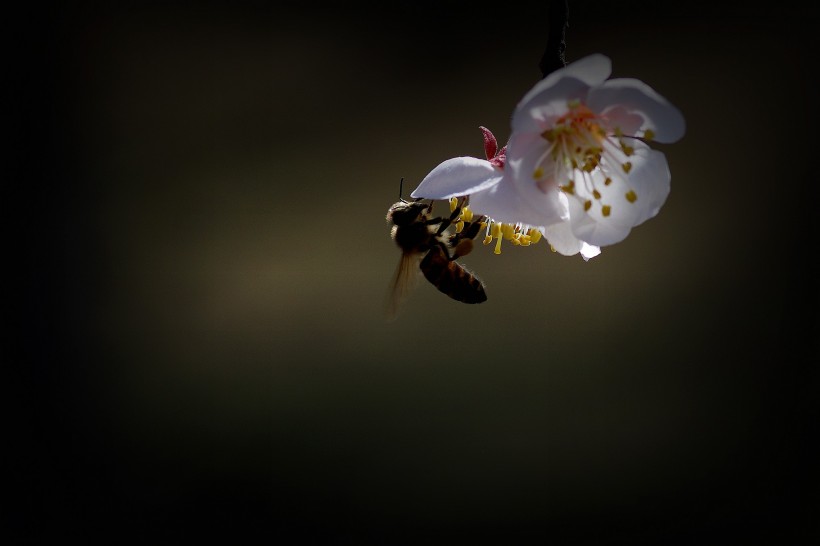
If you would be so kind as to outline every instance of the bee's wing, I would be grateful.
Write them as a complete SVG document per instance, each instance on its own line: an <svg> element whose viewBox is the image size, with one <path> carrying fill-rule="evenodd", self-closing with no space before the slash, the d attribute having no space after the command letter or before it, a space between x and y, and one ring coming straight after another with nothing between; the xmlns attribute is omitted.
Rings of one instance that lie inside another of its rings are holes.
<svg viewBox="0 0 820 546"><path fill-rule="evenodd" d="M422 257L421 253L413 252L403 252L394 274L386 299L386 305L385 314L388 321L394 320L397 316L400 308L417 283L420 273L419 264Z"/></svg>

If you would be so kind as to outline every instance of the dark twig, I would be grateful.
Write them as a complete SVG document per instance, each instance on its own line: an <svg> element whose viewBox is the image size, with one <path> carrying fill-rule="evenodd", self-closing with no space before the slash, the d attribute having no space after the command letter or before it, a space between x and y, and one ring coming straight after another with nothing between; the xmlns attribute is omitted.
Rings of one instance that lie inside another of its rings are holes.
<svg viewBox="0 0 820 546"><path fill-rule="evenodd" d="M565 52L566 48L566 30L568 26L568 0L550 0L548 16L549 18L549 24L547 45L539 65L543 77L545 77L553 71L566 66Z"/></svg>

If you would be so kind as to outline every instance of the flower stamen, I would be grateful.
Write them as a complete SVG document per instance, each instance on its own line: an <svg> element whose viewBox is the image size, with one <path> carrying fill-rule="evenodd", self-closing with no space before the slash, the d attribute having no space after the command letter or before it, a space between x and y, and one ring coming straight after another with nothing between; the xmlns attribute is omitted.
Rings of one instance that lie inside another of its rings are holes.
<svg viewBox="0 0 820 546"><path fill-rule="evenodd" d="M502 241L507 239L512 245L525 247L537 243L542 237L542 233L537 229L530 227L525 228L521 223L511 224L490 220L489 226L485 225L486 230L486 234L483 241L484 246L495 240L494 254L500 254Z"/></svg>
<svg viewBox="0 0 820 546"><path fill-rule="evenodd" d="M502 231L502 227L501 224L495 223L491 227L491 232L492 236L496 239L496 244L494 250L494 254L501 254L501 245L502 239L501 235Z"/></svg>

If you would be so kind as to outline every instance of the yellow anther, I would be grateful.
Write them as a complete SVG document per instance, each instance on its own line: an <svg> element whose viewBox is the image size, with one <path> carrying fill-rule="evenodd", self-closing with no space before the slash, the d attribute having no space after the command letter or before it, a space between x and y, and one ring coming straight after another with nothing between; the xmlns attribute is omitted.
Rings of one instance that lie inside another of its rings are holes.
<svg viewBox="0 0 820 546"><path fill-rule="evenodd" d="M601 195L599 191L597 190L593 190L593 195L595 199L599 200L601 197Z"/></svg>
<svg viewBox="0 0 820 546"><path fill-rule="evenodd" d="M612 179L608 177L607 177L604 182L604 185L608 186L609 185L612 183Z"/></svg>
<svg viewBox="0 0 820 546"><path fill-rule="evenodd" d="M629 173L632 167L632 163L630 162L626 162L622 164L623 169L625 173Z"/></svg>
<svg viewBox="0 0 820 546"><path fill-rule="evenodd" d="M646 140L653 140L655 136L654 132L650 129L648 129L644 131L644 137L642 137Z"/></svg>
<svg viewBox="0 0 820 546"><path fill-rule="evenodd" d="M513 225L509 224L505 224L501 223L501 231L503 238L509 240L513 238L515 234L515 229Z"/></svg>
<svg viewBox="0 0 820 546"><path fill-rule="evenodd" d="M493 239L491 235L486 235L484 239L483 240L483 244L486 245L493 241L491 240Z"/></svg>
<svg viewBox="0 0 820 546"><path fill-rule="evenodd" d="M518 238L517 237L511 239L511 243L516 246L520 245L521 244Z"/></svg>
<svg viewBox="0 0 820 546"><path fill-rule="evenodd" d="M605 205L603 206L602 207L602 214L604 217L608 217L610 215L611 211L611 207L609 205Z"/></svg>
<svg viewBox="0 0 820 546"><path fill-rule="evenodd" d="M494 222L491 227L490 229L490 233L492 238L500 238L501 232L501 224Z"/></svg>
<svg viewBox="0 0 820 546"><path fill-rule="evenodd" d="M487 223L483 221L481 222L480 223L480 230L482 229L486 229L487 225Z"/></svg>
<svg viewBox="0 0 820 546"><path fill-rule="evenodd" d="M462 210L462 212L460 216L461 219L467 222L471 221L473 217L473 213L469 208L469 206L465 206Z"/></svg>
<svg viewBox="0 0 820 546"><path fill-rule="evenodd" d="M539 179L543 177L544 173L543 169L541 167L537 167L533 173L533 178L535 179Z"/></svg>
<svg viewBox="0 0 820 546"><path fill-rule="evenodd" d="M542 234L539 230L532 228L531 227L528 231L528 235L530 239L533 244L537 243L542 238Z"/></svg>
<svg viewBox="0 0 820 546"><path fill-rule="evenodd" d="M458 201L456 197L452 197L449 201L449 206L450 212L452 212L456 209Z"/></svg>
<svg viewBox="0 0 820 546"><path fill-rule="evenodd" d="M632 190L631 190L625 194L626 199L631 203L633 203L636 201L637 197L636 193Z"/></svg>
<svg viewBox="0 0 820 546"><path fill-rule="evenodd" d="M557 252L554 246L552 245L550 245L550 250L555 253L556 252Z"/></svg>
<svg viewBox="0 0 820 546"><path fill-rule="evenodd" d="M455 231L456 233L460 233L463 230L464 226L464 221L463 221L460 220L455 223Z"/></svg>
<svg viewBox="0 0 820 546"><path fill-rule="evenodd" d="M625 155L629 156L633 155L634 151L633 147L621 142L621 148Z"/></svg>
<svg viewBox="0 0 820 546"><path fill-rule="evenodd" d="M592 203L590 200L586 200L584 203L584 210L587 211L591 208Z"/></svg>

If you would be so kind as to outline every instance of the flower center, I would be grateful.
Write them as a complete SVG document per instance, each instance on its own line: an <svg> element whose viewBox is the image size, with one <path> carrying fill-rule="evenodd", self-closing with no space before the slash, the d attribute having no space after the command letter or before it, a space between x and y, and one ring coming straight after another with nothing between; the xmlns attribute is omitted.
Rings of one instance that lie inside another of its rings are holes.
<svg viewBox="0 0 820 546"><path fill-rule="evenodd" d="M548 129L540 135L550 143L549 153L553 161L566 168L583 170L587 172L593 171L600 163L603 150L602 142L606 137L606 132L602 126L599 119L589 108L577 101L570 101L569 106L569 112L557 119L554 126Z"/></svg>
<svg viewBox="0 0 820 546"><path fill-rule="evenodd" d="M630 138L625 136L618 127L611 128L605 119L598 116L578 100L568 102L568 112L557 119L552 126L540 134L548 143L546 150L537 162L533 175L536 185L546 194L557 185L559 189L568 195L573 195L581 199L585 210L589 211L596 201L602 216L607 218L612 212L612 194L607 191L615 178L628 186L624 197L628 203L634 203L639 196L627 181L633 165L629 158L635 153L635 149L625 141ZM652 133L648 130L643 138L651 140ZM620 189L624 185L614 185Z"/></svg>

